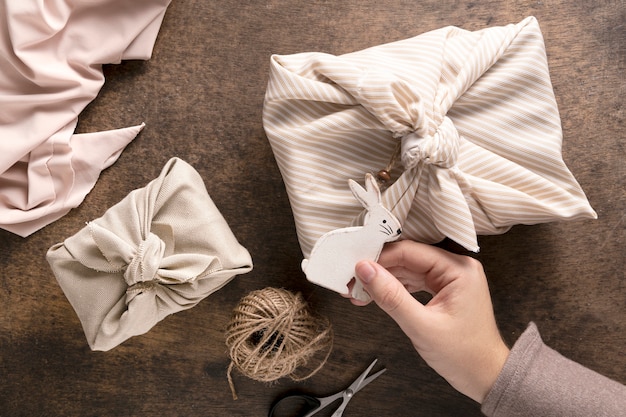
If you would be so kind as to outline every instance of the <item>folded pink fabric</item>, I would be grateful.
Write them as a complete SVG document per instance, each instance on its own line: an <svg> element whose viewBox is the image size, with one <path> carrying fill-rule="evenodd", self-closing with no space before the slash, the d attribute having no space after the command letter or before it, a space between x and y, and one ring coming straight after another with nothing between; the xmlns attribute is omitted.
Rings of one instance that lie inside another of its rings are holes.
<svg viewBox="0 0 626 417"><path fill-rule="evenodd" d="M51 0L44 2L33 0L0 0L0 136L0 227L25 237L61 217L82 202L97 180L101 171L115 162L124 148L142 130L143 124L122 129L85 134L74 134L78 115L97 95L104 82L102 65L128 59L149 59L165 12L170 0L115 0L80 2L65 0Z"/></svg>

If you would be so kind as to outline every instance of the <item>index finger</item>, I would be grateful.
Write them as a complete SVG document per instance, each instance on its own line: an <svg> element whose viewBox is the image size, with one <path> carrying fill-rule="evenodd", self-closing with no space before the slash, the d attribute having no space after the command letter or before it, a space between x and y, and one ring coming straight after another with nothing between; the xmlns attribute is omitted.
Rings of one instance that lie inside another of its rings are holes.
<svg viewBox="0 0 626 417"><path fill-rule="evenodd" d="M421 281L432 291L437 292L455 279L459 277L467 258L466 256L454 254L443 249L430 245L408 240L397 241L386 245L379 256L378 263L395 274L401 275L406 279ZM421 282L415 282L416 287L420 287Z"/></svg>

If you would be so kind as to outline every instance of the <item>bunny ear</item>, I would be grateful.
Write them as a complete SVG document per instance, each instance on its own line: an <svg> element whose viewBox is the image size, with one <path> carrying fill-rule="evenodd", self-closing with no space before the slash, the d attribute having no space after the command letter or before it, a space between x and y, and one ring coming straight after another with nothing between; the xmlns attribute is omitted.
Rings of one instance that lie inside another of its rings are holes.
<svg viewBox="0 0 626 417"><path fill-rule="evenodd" d="M379 204L381 200L381 196L379 188L377 183L375 179L372 175L368 173L365 178L365 182L366 188L361 187L357 182L351 179L349 180L349 184L352 191L356 199L360 201L362 205L366 208L372 207Z"/></svg>
<svg viewBox="0 0 626 417"><path fill-rule="evenodd" d="M367 190L362 187L355 181L351 179L349 179L349 185L352 192L355 198L366 208L368 207L367 194Z"/></svg>
<svg viewBox="0 0 626 417"><path fill-rule="evenodd" d="M365 177L365 180L367 192L367 196L366 198L368 207L377 205L381 203L381 193L377 182L373 175L368 172Z"/></svg>

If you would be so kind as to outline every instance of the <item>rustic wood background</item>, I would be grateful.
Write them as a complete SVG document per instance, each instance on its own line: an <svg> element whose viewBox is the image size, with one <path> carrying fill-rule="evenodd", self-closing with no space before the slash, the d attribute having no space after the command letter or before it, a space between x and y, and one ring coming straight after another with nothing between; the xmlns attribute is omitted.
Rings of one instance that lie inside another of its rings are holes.
<svg viewBox="0 0 626 417"><path fill-rule="evenodd" d="M112 167L105 171L82 205L58 221L25 239L0 230L0 416L264 416L277 395L295 388L323 395L342 389L375 358L389 370L351 402L345 416L480 416L479 405L459 394L423 363L399 329L374 305L359 309L338 295L307 283L299 269L301 258L287 196L262 126L261 116L270 55L312 51L340 54L412 36L451 24L471 30L517 22L529 15L537 16L544 35L552 77L564 129L563 157L587 194L599 220L515 227L505 235L481 238L480 257L489 276L497 319L506 340L512 344L531 320L537 323L546 342L568 357L626 384L626 288L624 253L626 242L626 158L624 124L626 18L624 0L418 1L396 0L301 1L297 0L237 1L174 0L167 11L151 60L104 67L107 80L98 98L80 115L79 132L111 129L146 122L147 126ZM204 178L210 194L242 244L252 253L255 268L191 309L168 317L145 335L133 338L109 352L90 352L75 313L61 291L44 257L48 247L70 236L128 194L156 177L167 160L176 155L193 165ZM335 346L327 364L319 373L302 384L284 380L268 385L234 374L240 400L232 400L225 373L229 362L223 336L233 306L249 291L272 285L302 292L315 310L329 317L335 329Z"/></svg>

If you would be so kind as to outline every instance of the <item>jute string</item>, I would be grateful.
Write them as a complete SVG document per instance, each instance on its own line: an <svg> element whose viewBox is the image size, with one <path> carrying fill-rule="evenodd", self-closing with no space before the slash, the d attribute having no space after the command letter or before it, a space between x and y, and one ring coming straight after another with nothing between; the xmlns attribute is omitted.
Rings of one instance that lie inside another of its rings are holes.
<svg viewBox="0 0 626 417"><path fill-rule="evenodd" d="M307 379L319 371L326 362L332 349L333 334L330 323L327 319L312 312L300 293L295 294L287 290L270 287L254 291L242 298L234 310L226 331L226 342L231 360L227 374L229 384L233 395L233 399L238 399L232 377L233 367L251 379L264 382L271 382L286 376L296 381ZM308 365L313 358L320 362L315 365Z"/></svg>

